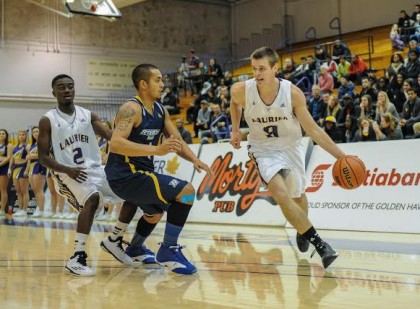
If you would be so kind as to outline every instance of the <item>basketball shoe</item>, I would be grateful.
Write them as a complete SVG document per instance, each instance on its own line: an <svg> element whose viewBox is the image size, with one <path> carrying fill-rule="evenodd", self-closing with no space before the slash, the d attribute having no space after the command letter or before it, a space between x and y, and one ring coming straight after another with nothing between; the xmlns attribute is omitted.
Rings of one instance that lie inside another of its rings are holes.
<svg viewBox="0 0 420 309"><path fill-rule="evenodd" d="M296 241L298 248L300 252L307 252L309 248L309 244L310 244L308 240L302 235L298 233L296 235Z"/></svg>
<svg viewBox="0 0 420 309"><path fill-rule="evenodd" d="M321 246L315 249L321 257L324 268L327 269L330 264L338 257L338 253L337 253L333 250L329 244L324 241L323 241ZM311 256L312 257L315 251L314 251Z"/></svg>
<svg viewBox="0 0 420 309"><path fill-rule="evenodd" d="M140 247L136 246L131 246L131 245L126 248L125 253L132 258L133 262L136 263L151 264L156 263L156 258L154 253L144 245Z"/></svg>
<svg viewBox="0 0 420 309"><path fill-rule="evenodd" d="M133 262L133 259L124 252L124 248L122 246L123 241L122 236L120 236L114 241L109 237L108 237L100 243L101 248L106 252L109 253L116 259L120 262L127 265L132 266L136 266L136 263Z"/></svg>
<svg viewBox="0 0 420 309"><path fill-rule="evenodd" d="M169 268L171 271L179 274L183 274L187 275L195 273L197 270L195 266L188 261L182 253L181 249L185 248L185 246L178 245L172 246L166 246L162 244L161 245L156 255L156 261L161 265Z"/></svg>
<svg viewBox="0 0 420 309"><path fill-rule="evenodd" d="M74 253L74 255L70 258L65 267L66 270L75 275L82 276L94 276L95 274L95 270L94 270L88 266L87 267L86 260L87 256L86 252L82 251L79 251Z"/></svg>

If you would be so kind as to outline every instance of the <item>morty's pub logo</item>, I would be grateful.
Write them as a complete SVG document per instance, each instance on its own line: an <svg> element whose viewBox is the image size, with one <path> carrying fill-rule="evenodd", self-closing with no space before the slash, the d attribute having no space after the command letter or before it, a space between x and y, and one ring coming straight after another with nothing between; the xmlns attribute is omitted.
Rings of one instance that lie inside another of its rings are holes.
<svg viewBox="0 0 420 309"><path fill-rule="evenodd" d="M273 198L263 188L261 180L256 169L251 160L248 160L245 164L241 163L231 165L233 153L229 151L224 157L218 156L214 161L211 167L215 175L213 178L206 176L198 188L197 197L200 201L207 193L209 201L215 201L213 207L213 212L231 212L236 208L236 215L241 216L247 212L256 200L263 199L276 206Z"/></svg>

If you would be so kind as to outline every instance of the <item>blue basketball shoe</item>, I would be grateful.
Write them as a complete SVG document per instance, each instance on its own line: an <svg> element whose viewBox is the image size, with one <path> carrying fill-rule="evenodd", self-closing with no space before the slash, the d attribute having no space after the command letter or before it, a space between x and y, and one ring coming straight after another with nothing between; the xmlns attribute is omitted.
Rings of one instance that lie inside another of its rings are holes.
<svg viewBox="0 0 420 309"><path fill-rule="evenodd" d="M197 270L195 266L188 261L180 250L186 247L178 244L174 246L166 246L161 244L156 256L156 261L161 265L167 267L172 271L176 273L181 274L189 275L195 273Z"/></svg>
<svg viewBox="0 0 420 309"><path fill-rule="evenodd" d="M157 262L156 261L155 254L149 249L145 246L144 245L140 247L136 246L132 246L130 245L125 249L125 253L132 258L134 263L152 264Z"/></svg>

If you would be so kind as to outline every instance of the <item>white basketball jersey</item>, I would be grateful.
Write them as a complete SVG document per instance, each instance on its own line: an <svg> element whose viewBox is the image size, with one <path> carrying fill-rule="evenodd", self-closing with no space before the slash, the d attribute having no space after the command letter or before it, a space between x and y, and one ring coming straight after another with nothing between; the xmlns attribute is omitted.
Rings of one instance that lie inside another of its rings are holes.
<svg viewBox="0 0 420 309"><path fill-rule="evenodd" d="M246 80L246 102L244 112L245 119L249 127L248 143L253 150L269 151L271 150L276 151L288 149L292 147L299 147L302 139L302 134L300 125L293 112L291 97L291 83L286 80L280 80L280 85L278 93L274 101L271 105L264 104L259 95L255 79Z"/></svg>
<svg viewBox="0 0 420 309"><path fill-rule="evenodd" d="M49 118L51 125L51 132L52 152L55 160L61 164L72 167L82 167L86 168L97 167L101 165L101 161L100 152L96 137L91 122L91 113L90 111L79 106L75 106L75 118L71 123L60 115L56 108L49 111L44 115Z"/></svg>

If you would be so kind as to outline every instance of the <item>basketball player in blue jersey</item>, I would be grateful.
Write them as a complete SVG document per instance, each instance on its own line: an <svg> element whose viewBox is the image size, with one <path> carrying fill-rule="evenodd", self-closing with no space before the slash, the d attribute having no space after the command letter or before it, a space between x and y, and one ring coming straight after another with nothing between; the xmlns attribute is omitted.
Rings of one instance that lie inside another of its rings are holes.
<svg viewBox="0 0 420 309"><path fill-rule="evenodd" d="M286 80L281 80L275 77L278 70L278 54L269 47L263 47L254 51L251 57L251 62L254 78L243 82L238 82L233 85L231 91L231 103L232 133L230 142L235 149L240 149L241 136L239 125L243 109L245 118L249 126L248 145L249 154L257 168L262 179L275 200L280 206L285 217L297 231L297 242L300 252L306 252L309 247L309 242L313 244L316 250L322 258L324 268L327 268L339 255L324 241L320 237L308 218L308 203L305 193L305 156L301 144L302 137L301 126L314 141L337 159L345 154L315 122L307 109L305 97L301 90Z"/></svg>
<svg viewBox="0 0 420 309"><path fill-rule="evenodd" d="M107 183L104 170L101 164L101 159L95 133L107 139L111 137L111 131L103 124L97 115L73 103L75 94L74 81L70 76L62 74L55 77L52 81L52 92L58 103L57 107L47 112L41 119L39 123L38 148L38 156L40 163L50 169L60 194L65 196L73 207L79 211L75 243L74 254L66 264L66 270L73 274L81 276L95 276L95 271L86 264L86 243L96 211L100 202L100 192L104 195L110 197L114 196Z"/></svg>
<svg viewBox="0 0 420 309"><path fill-rule="evenodd" d="M204 170L211 175L210 168L196 157L181 137L178 131L171 121L168 111L157 101L161 96L164 86L161 73L156 66L149 64L141 64L134 69L132 75L134 86L138 91L138 95L124 103L116 115L115 128L110 143L110 152L105 170L110 187L120 198L126 201L122 207L119 218L112 234L100 244L102 248L113 255L118 260L123 262L124 256L129 255L137 262L154 262L155 258L154 254L144 246L144 241L151 233L165 211L167 212L167 221L165 229L164 239L156 255L156 260L161 266L166 266L173 272L183 274L192 274L196 272L196 267L187 260L180 250L184 247L178 244L178 237L182 230L194 201L195 195L195 189L190 183L170 176L159 174L154 171L153 156L171 153L177 153L185 159L191 161L198 172ZM122 236L135 213L138 205L144 212L137 225L131 244L124 253L122 246Z"/></svg>

